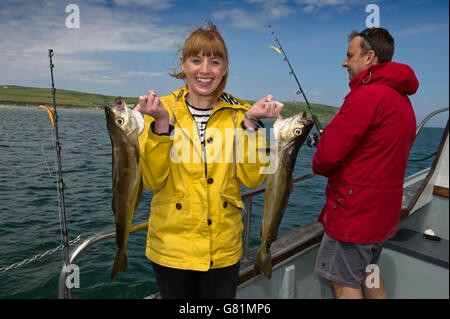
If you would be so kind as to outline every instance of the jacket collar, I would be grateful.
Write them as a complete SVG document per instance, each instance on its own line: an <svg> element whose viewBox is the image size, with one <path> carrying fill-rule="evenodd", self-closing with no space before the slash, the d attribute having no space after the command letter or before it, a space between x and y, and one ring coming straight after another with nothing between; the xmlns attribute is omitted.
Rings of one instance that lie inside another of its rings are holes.
<svg viewBox="0 0 450 319"><path fill-rule="evenodd" d="M349 83L351 91L356 89L361 86L373 84L381 84L392 88L402 94L411 95L417 91L419 84L414 72L408 65L395 62L384 62L386 63L376 64L371 66L354 77Z"/></svg>
<svg viewBox="0 0 450 319"><path fill-rule="evenodd" d="M353 90L359 87L359 86L368 84L371 82L373 73L377 70L380 69L381 64L376 64L371 66L357 75L349 82L349 86L351 90Z"/></svg>
<svg viewBox="0 0 450 319"><path fill-rule="evenodd" d="M179 113L185 111L189 112L187 108L185 99L187 94L189 93L188 86L186 85L172 92L175 102L174 112ZM219 102L215 105L211 114L211 116L217 111L221 109L226 108L237 109L235 110L241 109L245 111L247 110L247 107L243 105L239 104L232 105L223 100L219 100ZM176 116L180 114L175 114Z"/></svg>
<svg viewBox="0 0 450 319"><path fill-rule="evenodd" d="M191 116L189 111L187 107L185 99L187 94L189 93L187 85L186 85L172 92L172 97L174 102L172 107L174 118L178 123L180 127L182 127L189 136L194 145L197 152L201 153L201 144L193 117ZM225 109L236 109L234 110L242 109L246 111L249 108L244 105L238 104L233 105L222 100L220 100L214 107L212 112L211 117L220 110ZM230 114L231 117L231 111Z"/></svg>

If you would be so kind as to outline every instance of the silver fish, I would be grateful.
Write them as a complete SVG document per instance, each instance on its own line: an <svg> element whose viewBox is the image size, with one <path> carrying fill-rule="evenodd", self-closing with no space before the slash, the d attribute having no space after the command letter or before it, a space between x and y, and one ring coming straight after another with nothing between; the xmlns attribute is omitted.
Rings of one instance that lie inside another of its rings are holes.
<svg viewBox="0 0 450 319"><path fill-rule="evenodd" d="M270 249L271 244L276 240L279 226L287 206L289 197L293 187L293 179L292 175L295 165L297 159L298 151L305 141L313 125L313 120L307 120L305 112L302 112L289 118L276 120L273 126L276 144L271 146L271 152L275 152L278 160L278 164L276 170L273 174L268 174L266 178L266 186L263 221L261 227L261 246L257 257L255 261L254 270L261 271L270 279L272 272L272 263Z"/></svg>
<svg viewBox="0 0 450 319"><path fill-rule="evenodd" d="M140 201L143 189L142 172L142 165L140 159L138 136L142 133L144 126L144 121L141 114L137 111L130 109L121 97L117 97L112 105L105 106L106 123L112 143L112 209L115 215L117 251L111 275L112 280L118 271L127 272L127 261L126 246L134 212Z"/></svg>

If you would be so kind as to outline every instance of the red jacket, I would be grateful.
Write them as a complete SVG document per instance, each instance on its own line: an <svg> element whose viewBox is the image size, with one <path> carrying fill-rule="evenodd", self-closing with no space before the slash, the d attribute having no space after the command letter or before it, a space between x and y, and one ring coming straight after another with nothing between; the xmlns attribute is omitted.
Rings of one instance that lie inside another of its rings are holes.
<svg viewBox="0 0 450 319"><path fill-rule="evenodd" d="M351 89L337 115L325 128L313 159L313 172L329 177L326 192L327 202L319 218L329 236L341 241L365 244L381 242L395 236L400 217L404 177L409 153L415 137L416 121L414 111L407 95L412 95L417 91L419 83L412 69L408 65L392 62L375 65L355 76L349 84Z"/></svg>

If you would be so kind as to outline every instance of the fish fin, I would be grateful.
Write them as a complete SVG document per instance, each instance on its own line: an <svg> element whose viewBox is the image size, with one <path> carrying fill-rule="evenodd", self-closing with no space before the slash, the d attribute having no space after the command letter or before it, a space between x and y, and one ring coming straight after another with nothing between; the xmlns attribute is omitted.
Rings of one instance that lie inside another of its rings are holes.
<svg viewBox="0 0 450 319"><path fill-rule="evenodd" d="M141 199L143 192L144 187L142 175L141 177L140 184L138 194L138 198L136 206L135 210L136 209Z"/></svg>
<svg viewBox="0 0 450 319"><path fill-rule="evenodd" d="M140 202L143 192L143 180L141 175L140 183L138 187L137 194L136 199L135 197L135 202L133 211L133 215L136 210Z"/></svg>
<svg viewBox="0 0 450 319"><path fill-rule="evenodd" d="M268 279L271 279L272 271L272 266L271 255L270 250L265 248L261 247L259 251L258 255L255 261L254 270L259 272L260 271L261 271L265 274Z"/></svg>
<svg viewBox="0 0 450 319"><path fill-rule="evenodd" d="M124 248L119 248L116 253L115 259L111 274L111 281L115 277L118 271L125 272L127 272L127 261L126 248L122 247Z"/></svg>

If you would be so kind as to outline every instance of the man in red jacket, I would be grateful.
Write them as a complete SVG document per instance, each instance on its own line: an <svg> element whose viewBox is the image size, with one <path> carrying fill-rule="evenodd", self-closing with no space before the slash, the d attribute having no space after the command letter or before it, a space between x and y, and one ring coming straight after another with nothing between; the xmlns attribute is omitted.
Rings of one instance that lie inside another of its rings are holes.
<svg viewBox="0 0 450 319"><path fill-rule="evenodd" d="M407 96L415 93L418 88L418 81L413 71L408 65L391 62L394 51L394 40L387 30L380 28L369 28L360 33L353 31L349 37L350 41L346 58L342 66L348 69L351 89L335 118L325 127L313 160L313 172L328 177L326 192L326 204L319 218L324 227L325 232L315 266L315 273L329 280L336 298L362 298L361 287L366 298L386 298L386 287L379 277L379 287L369 288L365 279L369 277L365 269L374 269L368 265L377 264L382 248L383 242L395 235L400 217L404 177L409 152L415 138L416 120L412 106Z"/></svg>

